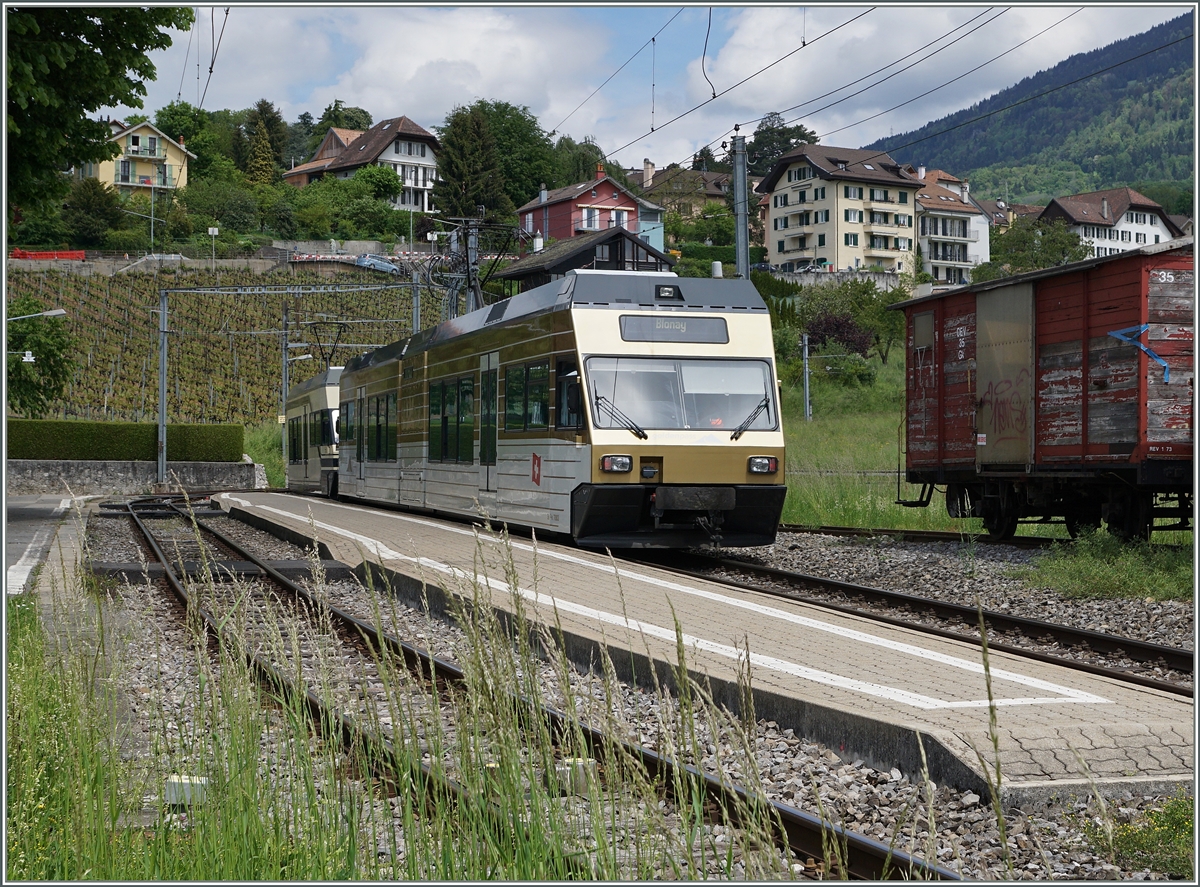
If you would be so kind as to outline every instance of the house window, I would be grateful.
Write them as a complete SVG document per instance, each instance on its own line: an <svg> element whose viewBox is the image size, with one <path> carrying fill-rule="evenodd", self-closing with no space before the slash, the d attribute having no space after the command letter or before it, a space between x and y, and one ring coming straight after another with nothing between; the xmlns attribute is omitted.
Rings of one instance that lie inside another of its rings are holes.
<svg viewBox="0 0 1200 887"><path fill-rule="evenodd" d="M798 203L807 203L807 190L800 190L798 193Z"/></svg>
<svg viewBox="0 0 1200 887"><path fill-rule="evenodd" d="M805 236L798 237L798 248L802 250L806 248L807 244L807 240Z"/></svg>
<svg viewBox="0 0 1200 887"><path fill-rule="evenodd" d="M817 235L817 247L824 247L826 244L826 235L822 233Z"/></svg>
<svg viewBox="0 0 1200 887"><path fill-rule="evenodd" d="M830 216L830 210L822 210L814 213L814 222L819 224L823 222L828 223Z"/></svg>
<svg viewBox="0 0 1200 887"><path fill-rule="evenodd" d="M908 193L904 191L900 191L898 194L898 202L901 204L908 204Z"/></svg>
<svg viewBox="0 0 1200 887"><path fill-rule="evenodd" d="M846 209L844 212L844 221L851 222L861 223L863 220L863 210Z"/></svg>
<svg viewBox="0 0 1200 887"><path fill-rule="evenodd" d="M529 233L533 233L533 217L532 213L525 213L525 223L524 227L526 232Z"/></svg>
<svg viewBox="0 0 1200 887"><path fill-rule="evenodd" d="M785 251L785 240L777 240L777 252L782 253Z"/></svg>
<svg viewBox="0 0 1200 887"><path fill-rule="evenodd" d="M872 249L881 249L886 250L888 247L888 240L887 236L871 235L870 245Z"/></svg>
<svg viewBox="0 0 1200 887"><path fill-rule="evenodd" d="M855 186L844 186L844 197L848 199L857 199L861 200L863 197L863 188Z"/></svg>
<svg viewBox="0 0 1200 887"><path fill-rule="evenodd" d="M902 251L906 251L911 249L911 240L908 238L897 237L895 240L896 249Z"/></svg>
<svg viewBox="0 0 1200 887"><path fill-rule="evenodd" d="M610 259L610 244L600 244L595 247L595 257L597 262L608 262Z"/></svg>
<svg viewBox="0 0 1200 887"><path fill-rule="evenodd" d="M419 156L424 157L426 156L426 146L423 144L419 144Z"/></svg>
<svg viewBox="0 0 1200 887"><path fill-rule="evenodd" d="M1147 243L1147 237L1145 233L1140 232L1136 234L1136 243L1143 244Z"/></svg>
<svg viewBox="0 0 1200 887"><path fill-rule="evenodd" d="M822 187L816 188L813 189L813 197L814 201L821 200L825 199L826 189L823 185Z"/></svg>
<svg viewBox="0 0 1200 887"><path fill-rule="evenodd" d="M598 229L598 209L594 207L585 207L583 210L583 227L586 229Z"/></svg>
<svg viewBox="0 0 1200 887"><path fill-rule="evenodd" d="M874 211L871 214L871 224L888 224L888 214Z"/></svg>
<svg viewBox="0 0 1200 887"><path fill-rule="evenodd" d="M1124 242L1131 242L1131 232L1127 230L1121 230L1121 240Z"/></svg>
<svg viewBox="0 0 1200 887"><path fill-rule="evenodd" d="M876 189L872 188L870 191L870 197L871 201L889 202L888 191L884 189Z"/></svg>
<svg viewBox="0 0 1200 887"><path fill-rule="evenodd" d="M844 236L844 245L849 246L859 246L859 236L855 233L846 233Z"/></svg>

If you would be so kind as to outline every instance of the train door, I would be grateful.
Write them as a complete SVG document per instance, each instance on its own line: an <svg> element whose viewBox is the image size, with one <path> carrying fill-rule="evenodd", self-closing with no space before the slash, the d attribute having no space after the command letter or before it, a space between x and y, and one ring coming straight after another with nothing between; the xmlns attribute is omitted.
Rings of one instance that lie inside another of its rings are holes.
<svg viewBox="0 0 1200 887"><path fill-rule="evenodd" d="M306 404L303 407L302 423L303 434L302 444L304 477L306 481L311 479L310 466L311 459L310 448L313 443L310 432L310 426L312 419L312 411L310 405Z"/></svg>
<svg viewBox="0 0 1200 887"><path fill-rule="evenodd" d="M496 492L497 472L497 421L498 399L498 352L492 352L481 356L480 363L480 403L479 488L481 493L492 493Z"/></svg>
<svg viewBox="0 0 1200 887"><path fill-rule="evenodd" d="M979 469L994 465L1027 466L1032 463L1033 409L1033 284L1017 284L981 292L976 295L978 402L976 425L976 462Z"/></svg>

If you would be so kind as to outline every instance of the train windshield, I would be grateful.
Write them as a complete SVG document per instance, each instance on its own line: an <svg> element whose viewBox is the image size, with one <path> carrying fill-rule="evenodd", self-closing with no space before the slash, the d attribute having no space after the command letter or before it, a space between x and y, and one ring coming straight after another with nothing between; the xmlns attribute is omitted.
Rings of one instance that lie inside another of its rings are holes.
<svg viewBox="0 0 1200 887"><path fill-rule="evenodd" d="M728 429L731 433L749 420L746 430L771 430L777 427L776 403L771 391L770 364L761 360L742 360L594 357L587 361L593 420L597 428L689 429L696 430Z"/></svg>

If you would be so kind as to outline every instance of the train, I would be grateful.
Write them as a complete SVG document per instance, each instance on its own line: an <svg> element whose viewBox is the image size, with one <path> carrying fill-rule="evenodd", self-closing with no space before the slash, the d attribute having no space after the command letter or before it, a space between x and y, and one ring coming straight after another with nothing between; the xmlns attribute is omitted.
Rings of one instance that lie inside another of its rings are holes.
<svg viewBox="0 0 1200 887"><path fill-rule="evenodd" d="M1111 534L1128 539L1148 539L1155 529L1189 529L1193 515L1194 395L1194 321L1195 293L1193 243L1190 237L910 299L891 306L905 314L906 389L902 452L906 481L921 488L918 499L897 501L910 507L928 507L935 489L943 489L947 512L953 518L981 518L986 532L997 540L1011 537L1020 522L1064 522L1072 537L1104 523Z"/></svg>
<svg viewBox="0 0 1200 887"><path fill-rule="evenodd" d="M339 384L343 367L332 366L309 379L290 388L285 401L286 475L288 489L336 497L337 486L339 433L338 422L340 405Z"/></svg>
<svg viewBox="0 0 1200 887"><path fill-rule="evenodd" d="M297 486L337 498L475 519L567 537L579 546L595 548L665 548L766 545L774 541L786 494L784 439L769 309L751 282L739 279L681 278L670 272L579 270L348 360L340 372L291 388L286 414L304 429L307 411L331 414L336 390L337 472L329 472L322 452L319 479L309 470ZM300 475L300 463L289 459L289 480Z"/></svg>

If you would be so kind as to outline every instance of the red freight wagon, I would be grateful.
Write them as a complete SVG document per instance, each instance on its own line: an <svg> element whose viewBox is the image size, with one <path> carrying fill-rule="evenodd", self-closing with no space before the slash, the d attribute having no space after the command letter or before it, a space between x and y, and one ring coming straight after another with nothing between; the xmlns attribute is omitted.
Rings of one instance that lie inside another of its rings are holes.
<svg viewBox="0 0 1200 887"><path fill-rule="evenodd" d="M1175 516L1175 527L1187 526L1192 513L1194 281L1193 240L1187 237L1114 255L965 287L896 304L906 315L906 470L908 482L923 484L920 500L901 504L928 506L935 485L945 487L947 511L953 517L981 517L990 536L1008 538L1020 519L1063 520L1072 534L1105 521L1110 531L1127 538L1148 537L1156 517Z"/></svg>

